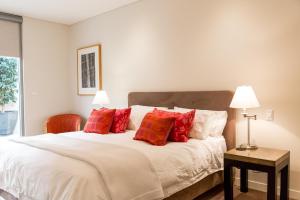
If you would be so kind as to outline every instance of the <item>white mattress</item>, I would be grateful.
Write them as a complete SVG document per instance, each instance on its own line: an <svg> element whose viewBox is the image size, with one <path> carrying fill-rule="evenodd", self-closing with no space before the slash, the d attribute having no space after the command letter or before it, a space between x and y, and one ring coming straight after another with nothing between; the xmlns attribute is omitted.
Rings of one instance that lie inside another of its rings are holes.
<svg viewBox="0 0 300 200"><path fill-rule="evenodd" d="M223 170L223 155L226 150L226 143L223 136L217 137L209 137L205 140L191 139L186 143L180 143L170 142L164 146L154 146L142 141L138 141L131 139L135 136L135 131L128 131L123 134L110 134L106 135L88 134L80 132L72 133L66 133L63 135L89 140L110 143L133 148L141 152L150 160L160 179L165 196L167 197L201 180L212 173Z"/></svg>
<svg viewBox="0 0 300 200"><path fill-rule="evenodd" d="M90 134L79 132L65 133L61 135L90 141L115 144L135 149L143 154L149 159L155 170L160 180L165 197L167 197L187 187L215 172L223 169L223 155L226 150L226 145L224 137L210 137L204 140L191 139L186 143L177 143L171 142L164 146L154 146L142 141L138 141L131 139L135 136L135 131L128 131L123 134L110 134L106 135ZM35 168L35 171L40 173L30 175L31 171L26 170L22 176L34 176L40 182L30 182L34 184L33 188L40 188L39 183L47 182L47 178L51 179L50 172L56 171L53 169L53 162L56 161L55 166L61 177L66 177L71 176L75 180L90 180L92 187L94 187L94 191L100 194L102 189L97 177L97 171L78 160L71 161L74 159L54 154L50 152L42 151L36 151L34 148L26 147L26 152L23 156L10 153L6 155L14 160L15 167L20 167L25 170L26 168ZM15 144L10 148L21 151L25 146ZM14 194L14 189L13 187L8 191ZM75 168L70 169L69 165L71 165ZM43 162L40 161L47 157ZM83 190L82 194L86 193ZM43 169L38 170L39 167ZM27 199L25 197L20 199ZM40 175L42 177L36 177ZM7 185L5 186L9 189Z"/></svg>

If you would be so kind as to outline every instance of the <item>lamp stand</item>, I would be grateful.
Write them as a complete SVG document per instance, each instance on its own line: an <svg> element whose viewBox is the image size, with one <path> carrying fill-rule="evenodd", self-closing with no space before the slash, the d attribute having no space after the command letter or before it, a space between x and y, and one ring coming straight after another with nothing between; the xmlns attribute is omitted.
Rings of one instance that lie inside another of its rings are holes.
<svg viewBox="0 0 300 200"><path fill-rule="evenodd" d="M247 118L247 144L243 144L238 147L237 150L243 151L248 150L255 150L259 148L254 144L251 144L250 141L250 120L252 119L256 120L257 118L257 116L255 115L249 115L249 114L245 112L245 109L244 112L241 114L245 117L243 118Z"/></svg>

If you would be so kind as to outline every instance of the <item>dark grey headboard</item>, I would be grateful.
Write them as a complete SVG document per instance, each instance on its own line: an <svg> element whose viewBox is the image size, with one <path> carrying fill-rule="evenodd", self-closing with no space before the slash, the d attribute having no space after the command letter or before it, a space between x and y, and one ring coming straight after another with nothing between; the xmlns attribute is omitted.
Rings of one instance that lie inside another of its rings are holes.
<svg viewBox="0 0 300 200"><path fill-rule="evenodd" d="M226 110L228 113L228 120L225 128L223 134L226 140L227 148L230 149L235 148L236 140L236 117L235 110L230 108L229 107L231 101L233 96L233 92L229 91L194 91L192 92L135 92L129 93L128 98L128 102L129 106L134 105L156 106L163 107L173 108L174 106L188 108L211 110L219 110L217 111Z"/></svg>

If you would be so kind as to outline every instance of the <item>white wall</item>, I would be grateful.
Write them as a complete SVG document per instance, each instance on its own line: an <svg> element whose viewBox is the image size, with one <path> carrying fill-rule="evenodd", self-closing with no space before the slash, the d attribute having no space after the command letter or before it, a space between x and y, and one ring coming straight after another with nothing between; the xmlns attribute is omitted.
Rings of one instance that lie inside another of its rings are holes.
<svg viewBox="0 0 300 200"><path fill-rule="evenodd" d="M70 98L69 80L68 79L69 75L68 64L68 26L48 22L25 17L23 24L23 49L24 71L24 76L25 130L26 135L33 135L41 133L43 129L43 122L51 115L71 111Z"/></svg>
<svg viewBox="0 0 300 200"><path fill-rule="evenodd" d="M73 110L87 117L91 108L92 97L81 97L76 95L76 49L84 46L101 43L103 47L103 84L111 98L113 106L127 106L127 92L134 91L160 91L209 90L234 90L238 85L248 84L253 86L262 105L261 109L257 110L260 119L252 124L254 138L259 146L291 149L291 189L300 191L300 162L297 157L300 153L300 92L299 88L300 78L300 1L294 0L247 0L243 1L237 0L222 1L208 0L143 0L136 3L73 25L70 30L70 85L73 103ZM275 122L262 121L263 111L268 108L275 109ZM238 125L238 143L245 141L246 127L243 119ZM252 177L252 179L263 181L264 177Z"/></svg>

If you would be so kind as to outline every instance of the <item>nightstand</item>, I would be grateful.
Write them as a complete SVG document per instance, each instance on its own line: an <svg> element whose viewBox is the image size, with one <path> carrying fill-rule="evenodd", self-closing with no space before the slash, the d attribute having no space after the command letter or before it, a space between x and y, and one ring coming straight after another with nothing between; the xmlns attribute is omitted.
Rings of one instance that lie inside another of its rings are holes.
<svg viewBox="0 0 300 200"><path fill-rule="evenodd" d="M277 174L281 173L280 174L281 178L280 180L281 184L280 193L280 200L288 200L289 196L288 187L289 189L289 176L290 156L290 152L286 150L281 150L266 148L259 148L256 150L252 150L240 151L233 149L229 151L224 154L224 188L225 200L233 200L233 167L236 167L240 169L240 192L248 192L248 170L252 170L264 172L268 173L267 199L270 200L277 200Z"/></svg>

